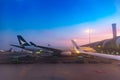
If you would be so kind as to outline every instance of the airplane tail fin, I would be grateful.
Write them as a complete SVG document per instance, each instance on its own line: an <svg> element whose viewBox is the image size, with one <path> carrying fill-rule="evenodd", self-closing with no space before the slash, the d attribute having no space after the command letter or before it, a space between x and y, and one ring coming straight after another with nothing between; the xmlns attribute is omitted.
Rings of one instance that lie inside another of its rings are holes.
<svg viewBox="0 0 120 80"><path fill-rule="evenodd" d="M71 40L74 46L74 49L77 54L83 53L85 51L81 50L80 46L78 46L76 42L73 40Z"/></svg>
<svg viewBox="0 0 120 80"><path fill-rule="evenodd" d="M79 49L79 47L75 41L73 40L71 40L76 49Z"/></svg>
<svg viewBox="0 0 120 80"><path fill-rule="evenodd" d="M73 40L71 40L74 46L74 49L75 53L80 54L80 52L81 52L79 47L75 41Z"/></svg>
<svg viewBox="0 0 120 80"><path fill-rule="evenodd" d="M30 46L30 45L21 35L17 35L17 36L20 46Z"/></svg>

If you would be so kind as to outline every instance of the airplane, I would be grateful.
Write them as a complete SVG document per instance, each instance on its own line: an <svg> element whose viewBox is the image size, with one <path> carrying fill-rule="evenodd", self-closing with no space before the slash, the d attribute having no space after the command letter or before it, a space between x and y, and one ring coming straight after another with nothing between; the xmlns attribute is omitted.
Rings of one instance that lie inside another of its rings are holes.
<svg viewBox="0 0 120 80"><path fill-rule="evenodd" d="M36 43L30 42L30 44L36 47L42 48L48 50L53 51L54 54L58 54L60 56L71 56L72 55L72 51L68 50L70 51L64 51L59 49L48 47L38 45L34 44Z"/></svg>
<svg viewBox="0 0 120 80"><path fill-rule="evenodd" d="M120 36L117 36L116 23L113 23L112 26L112 31L113 37L111 38L99 41L90 43L89 44L81 45L85 47L85 46L88 47L88 46L96 50L96 52L101 53L109 54L120 55Z"/></svg>
<svg viewBox="0 0 120 80"><path fill-rule="evenodd" d="M65 51L58 49L47 47L43 46L39 46L32 42L30 42L30 45L21 35L17 35L17 36L20 46L19 45L15 45L11 44L11 46L17 47L22 49L32 51L34 53L41 52L41 56L71 56L72 52L70 51Z"/></svg>
<svg viewBox="0 0 120 80"><path fill-rule="evenodd" d="M87 52L86 52L82 50L81 49L77 44L75 41L76 40L71 40L76 49L79 53L80 54L86 54L96 56L110 59L119 60L120 60L120 56L107 54L99 53Z"/></svg>
<svg viewBox="0 0 120 80"><path fill-rule="evenodd" d="M12 52L13 52L12 48L8 49L10 50L0 50L1 53Z"/></svg>
<svg viewBox="0 0 120 80"><path fill-rule="evenodd" d="M19 41L19 45L14 45L12 44L10 45L18 48L22 48L20 49L31 51L34 55L35 53L39 54L39 53L43 56L53 56L52 52L53 54L53 52L49 50L46 50L42 48L39 48L29 44L21 35L17 35L18 41ZM43 53L44 53L44 54L43 55Z"/></svg>
<svg viewBox="0 0 120 80"><path fill-rule="evenodd" d="M25 50L34 51L38 51L39 49L35 47L30 45L26 40L21 37L23 36L17 35L18 41L19 41L19 45L15 45L11 44L11 46L12 46L24 49Z"/></svg>

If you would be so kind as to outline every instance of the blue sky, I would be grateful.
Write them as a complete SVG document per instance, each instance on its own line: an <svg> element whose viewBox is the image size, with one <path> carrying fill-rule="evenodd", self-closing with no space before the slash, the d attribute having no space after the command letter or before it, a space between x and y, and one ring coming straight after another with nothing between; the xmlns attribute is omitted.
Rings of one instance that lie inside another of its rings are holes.
<svg viewBox="0 0 120 80"><path fill-rule="evenodd" d="M69 47L70 43L69 39L77 38L79 43L80 44L84 44L88 42L86 33L84 33L84 29L91 28L95 30L94 34L92 33L95 38L100 34L107 30L108 30L106 35L109 35L106 38L110 37L111 33L110 32L111 28L111 24L115 22L119 25L119 20L120 6L120 1L118 0L70 0L1 0L0 3L1 3L0 7L1 13L0 12L1 21L0 25L1 25L0 29L1 37L0 41L2 45L0 47L1 49L3 45L8 47L10 43L17 43L17 40L16 35L19 34L23 35L28 41L33 41L42 45L45 45L49 43L53 44L55 46L65 46L62 44L67 44ZM98 35L94 35L96 34L97 31ZM100 39L102 39L102 35Z"/></svg>

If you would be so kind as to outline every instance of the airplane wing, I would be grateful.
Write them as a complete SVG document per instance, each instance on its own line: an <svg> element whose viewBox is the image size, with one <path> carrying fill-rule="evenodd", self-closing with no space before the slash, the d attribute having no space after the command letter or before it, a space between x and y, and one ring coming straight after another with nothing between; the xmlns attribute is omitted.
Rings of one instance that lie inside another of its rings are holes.
<svg viewBox="0 0 120 80"><path fill-rule="evenodd" d="M81 49L80 47L79 49L77 44L73 39L72 41L73 44L79 52L85 54L96 56L105 58L117 60L120 60L120 56L116 55L111 55L102 53L98 53L86 52L82 50Z"/></svg>
<svg viewBox="0 0 120 80"><path fill-rule="evenodd" d="M36 47L43 48L48 50L57 52L61 52L62 50L57 49L48 47L36 45L35 43L31 42L30 43L30 44Z"/></svg>
<svg viewBox="0 0 120 80"><path fill-rule="evenodd" d="M96 53L88 52L81 51L81 53L91 55L101 57L110 59L119 60L120 60L120 56L116 55L112 55L100 53Z"/></svg>

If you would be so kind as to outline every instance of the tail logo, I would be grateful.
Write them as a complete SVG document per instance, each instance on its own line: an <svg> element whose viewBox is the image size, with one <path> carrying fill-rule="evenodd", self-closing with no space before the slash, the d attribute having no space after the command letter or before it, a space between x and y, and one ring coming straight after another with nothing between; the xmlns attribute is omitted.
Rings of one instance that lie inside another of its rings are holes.
<svg viewBox="0 0 120 80"><path fill-rule="evenodd" d="M22 46L23 45L26 43L24 41L20 40Z"/></svg>

